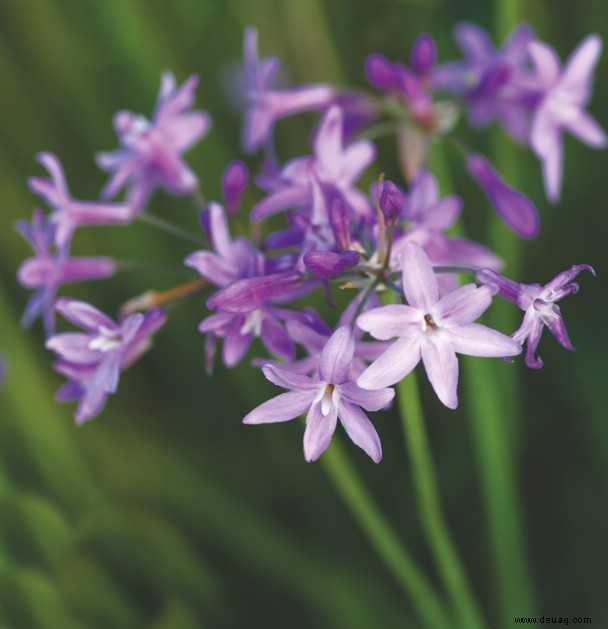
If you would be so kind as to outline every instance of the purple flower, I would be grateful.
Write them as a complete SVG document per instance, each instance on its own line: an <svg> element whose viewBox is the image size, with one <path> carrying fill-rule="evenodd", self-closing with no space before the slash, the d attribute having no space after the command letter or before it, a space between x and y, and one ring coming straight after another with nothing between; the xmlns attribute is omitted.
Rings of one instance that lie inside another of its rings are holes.
<svg viewBox="0 0 608 629"><path fill-rule="evenodd" d="M248 100L243 131L243 148L248 153L253 152L270 140L274 124L278 119L308 110L324 109L332 103L335 97L334 89L325 84L307 85L285 90L272 90L271 85L280 65L278 59L274 58L260 60L258 53L258 36L256 28L249 28L245 31L244 44L244 61L247 96Z"/></svg>
<svg viewBox="0 0 608 629"><path fill-rule="evenodd" d="M409 224L406 230L397 236L393 246L391 264L392 268L402 268L401 259L404 249L411 241L421 245L432 263L436 265L500 268L502 261L482 245L466 239L447 236L444 232L454 224L462 209L462 200L454 195L441 198L437 181L429 171L420 170L414 179L404 202L401 215ZM443 274L438 278L442 294L455 288L455 277L449 274Z"/></svg>
<svg viewBox="0 0 608 629"><path fill-rule="evenodd" d="M51 176L51 180L35 177L30 178L28 182L31 189L45 200L54 211L51 215L50 221L56 224L56 243L59 248L64 248L70 242L72 234L77 227L88 225L129 224L133 219L133 210L129 205L93 202L77 201L72 198L68 190L63 170L59 161L56 156L50 153L40 153L37 160L45 167Z"/></svg>
<svg viewBox="0 0 608 629"><path fill-rule="evenodd" d="M128 202L137 212L144 208L151 193L159 187L174 195L184 196L193 193L198 187L198 178L180 156L188 150L206 134L211 124L210 115L201 111L187 111L193 104L198 77L193 75L178 89L173 74L165 71L162 76L160 93L151 121L127 111L118 112L114 118L114 125L122 147L110 153L98 153L97 158L98 166L112 174L102 193L104 198L114 197L125 185L129 184Z"/></svg>
<svg viewBox="0 0 608 629"><path fill-rule="evenodd" d="M450 408L456 408L458 401L457 396L458 364L456 353L478 356L499 357L515 355L521 353L521 346L512 339L485 326L473 323L489 306L492 300L493 288L486 286L479 288L472 284L464 286L440 298L438 282L428 258L421 247L415 243L409 243L404 250L403 261L403 289L409 305L390 305L371 310L359 316L357 325L381 341L399 337L357 380L357 384L366 389L376 389L394 384L404 378L422 359L429 379L441 402Z"/></svg>
<svg viewBox="0 0 608 629"><path fill-rule="evenodd" d="M434 67L436 60L436 45L432 37L427 34L422 34L417 39L413 45L410 60L411 66L418 75L425 78L429 76Z"/></svg>
<svg viewBox="0 0 608 629"><path fill-rule="evenodd" d="M248 184L249 178L249 173L245 164L241 161L236 160L230 163L224 172L222 179L222 189L227 209L231 214L235 214L240 208L242 195Z"/></svg>
<svg viewBox="0 0 608 629"><path fill-rule="evenodd" d="M57 224L46 220L42 210L35 210L31 224L21 220L15 225L20 234L27 240L34 250L35 256L24 261L19 268L17 274L18 280L24 287L37 290L31 298L23 316L23 325L29 325L39 314L43 314L47 334L54 330L54 302L57 291L61 285L74 282L108 278L116 272L116 263L111 258L70 258L67 251L67 243L60 247L56 241Z"/></svg>
<svg viewBox="0 0 608 629"><path fill-rule="evenodd" d="M528 26L520 26L514 30L502 50L496 50L486 32L475 24L463 23L456 27L455 34L457 41L465 56L465 60L444 64L434 69L432 80L435 87L441 89L447 89L463 96L468 107L469 119L472 126L479 128L486 127L495 119L499 119L503 126L514 138L523 143L527 143L529 134L527 116L531 95L527 82L528 43L532 40L533 32Z"/></svg>
<svg viewBox="0 0 608 629"><path fill-rule="evenodd" d="M287 421L307 413L304 441L304 456L307 461L315 461L329 446L339 418L351 440L366 452L377 464L382 458L381 444L377 432L361 408L370 411L380 410L388 405L394 397L394 391L388 388L372 391L364 390L348 379L355 346L354 332L350 326L342 326L334 332L324 347L319 360L319 376L314 378L290 372L268 364L262 369L266 378L277 385L290 390L264 403L249 413L242 421L247 424L257 424Z"/></svg>
<svg viewBox="0 0 608 629"><path fill-rule="evenodd" d="M166 319L165 313L160 309L150 310L144 314L140 313L131 314L121 322L117 323L87 303L70 299L62 298L57 301L56 308L66 319L85 330L85 332L55 334L47 340L46 347L56 352L61 358L53 365L57 371L68 378L68 382L59 390L56 398L60 401L79 401L75 417L79 424L98 415L104 406L108 394L116 392L121 371L133 364L150 346L152 334L162 326Z"/></svg>
<svg viewBox="0 0 608 629"><path fill-rule="evenodd" d="M487 159L480 155L472 154L467 159L467 165L470 172L488 196L501 220L516 233L523 238L532 239L538 234L539 226L539 217L535 206L530 199L520 192L509 186L499 175Z"/></svg>
<svg viewBox="0 0 608 629"><path fill-rule="evenodd" d="M362 192L354 188L354 184L375 157L375 146L367 141L362 141L343 147L343 113L339 107L331 107L322 119L314 140L314 158L300 158L287 163L281 173L281 177L270 194L253 208L251 216L252 220L259 221L273 214L295 206L312 212L312 219L314 224L329 223L331 208L335 200L343 201L355 214L361 217L371 216L371 207L368 199Z"/></svg>
<svg viewBox="0 0 608 629"><path fill-rule="evenodd" d="M569 294L578 292L580 286L573 281L582 270L590 271L595 276L595 270L588 264L573 265L570 269L559 274L545 286L538 284L520 284L488 269L482 269L476 275L477 281L485 285L492 285L498 288L498 294L509 301L518 305L525 313L523 321L519 328L512 336L514 340L522 345L527 342L525 362L528 367L538 369L543 366L543 360L534 356L545 325L564 349L574 350L567 333L560 309L556 304Z"/></svg>
<svg viewBox="0 0 608 629"><path fill-rule="evenodd" d="M560 61L554 50L549 46L540 42L532 42L529 46L529 51L536 69L535 82L542 92L542 97L533 114L531 133L531 145L542 162L544 183L548 198L554 202L559 201L561 188L563 161L561 131L567 130L589 145L596 148L604 148L607 143L607 136L594 119L584 110L590 98L593 72L601 52L602 42L598 35L591 35L584 40L571 55L563 70L560 70Z"/></svg>
<svg viewBox="0 0 608 629"><path fill-rule="evenodd" d="M276 356L292 360L294 351L293 341L288 336L281 321L298 315L274 305L298 297L316 285L310 283L305 287L300 273L287 270L272 273L272 261L265 260L264 255L243 238L231 239L224 210L218 203L210 203L208 232L214 251L198 251L187 257L184 263L196 270L212 284L221 288L207 300L207 308L219 310L201 322L198 330L224 339L223 352L224 363L229 367L236 365L243 357L256 337L260 337L265 346ZM206 355L211 355L211 342Z"/></svg>

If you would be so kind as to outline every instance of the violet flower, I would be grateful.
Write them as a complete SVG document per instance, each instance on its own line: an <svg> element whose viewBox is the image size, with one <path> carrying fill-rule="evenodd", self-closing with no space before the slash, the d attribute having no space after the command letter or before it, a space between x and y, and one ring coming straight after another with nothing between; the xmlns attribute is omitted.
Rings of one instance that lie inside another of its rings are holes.
<svg viewBox="0 0 608 629"><path fill-rule="evenodd" d="M222 189L225 201L226 207L229 213L234 214L240 209L242 196L249 182L249 172L245 164L241 161L235 160L227 166L222 177Z"/></svg>
<svg viewBox="0 0 608 629"><path fill-rule="evenodd" d="M422 358L429 379L441 402L450 408L457 408L458 361L455 353L488 357L502 357L520 354L522 347L513 339L485 326L473 323L491 304L493 288L486 286L478 288L473 284L466 285L440 298L437 279L427 256L419 245L412 242L404 248L402 283L408 305L389 305L371 310L359 316L356 324L379 340L398 338L356 381L364 389L376 389L397 383L413 370Z"/></svg>
<svg viewBox="0 0 608 629"><path fill-rule="evenodd" d="M355 346L354 332L350 326L342 326L334 332L324 347L319 360L319 376L314 378L291 372L269 365L262 368L266 378L277 385L290 390L262 404L245 416L242 423L251 424L271 423L287 421L307 413L304 441L304 457L309 462L318 459L329 445L339 419L351 440L365 451L376 464L382 459L382 453L380 439L374 427L360 407L370 411L380 410L388 405L394 397L394 390L386 388L372 391L364 390L348 379Z"/></svg>
<svg viewBox="0 0 608 629"><path fill-rule="evenodd" d="M75 418L79 424L98 415L105 404L107 395L116 392L121 371L133 364L151 345L151 336L165 323L165 313L160 309L130 315L120 323L115 322L95 308L84 302L63 298L57 301L56 308L67 320L85 330L81 332L56 334L47 340L46 347L56 352L61 358L53 365L57 371L68 378L68 382L58 391L57 398L61 402L79 400Z"/></svg>
<svg viewBox="0 0 608 629"><path fill-rule="evenodd" d="M279 182L269 195L254 207L251 214L252 221L260 221L276 213L294 206L309 209L317 202L317 222L328 222L332 204L336 200L341 200L359 217L371 216L371 206L366 196L354 187L356 181L375 157L375 146L369 141L359 141L344 148L343 141L343 114L341 109L334 106L329 109L322 119L314 140L314 158L301 158L291 161L283 168ZM321 197L315 200L315 184Z"/></svg>
<svg viewBox="0 0 608 629"><path fill-rule="evenodd" d="M542 98L533 112L531 135L531 145L542 162L544 183L548 198L553 202L557 202L560 197L562 179L563 157L561 131L565 130L569 131L585 143L596 148L604 148L607 144L607 136L595 120L585 109L590 97L594 69L601 52L602 44L600 37L592 34L580 43L561 71L559 57L550 46L540 42L532 42L529 46L529 51L536 69L535 83L542 92Z"/></svg>
<svg viewBox="0 0 608 629"><path fill-rule="evenodd" d="M455 30L456 39L465 56L464 60L444 64L434 69L432 79L435 88L449 90L463 96L468 108L469 120L472 126L479 128L487 127L494 119L498 119L507 131L519 142L524 143L528 142L529 128L527 116L530 103L530 91L526 83L527 79L528 45L533 36L532 30L524 25L515 29L501 50L495 49L489 36L482 28L473 24L465 23L458 25Z"/></svg>
<svg viewBox="0 0 608 629"><path fill-rule="evenodd" d="M56 224L56 243L59 248L65 248L70 241L74 231L77 227L90 225L129 224L133 219L133 210L129 205L82 201L77 201L72 198L68 190L62 166L56 156L50 153L40 153L37 160L45 167L51 176L50 180L32 176L28 181L30 188L44 199L54 211L50 217L50 221Z"/></svg>
<svg viewBox="0 0 608 629"><path fill-rule="evenodd" d="M488 269L483 269L477 272L476 277L477 281L484 285L492 285L496 287L500 296L518 305L525 313L521 326L512 336L514 340L522 345L526 342L525 362L528 367L536 369L542 368L544 362L535 355L545 325L563 348L570 350L574 350L569 338L559 307L555 304L571 293L576 293L579 289L579 285L573 281L582 270L590 271L595 276L595 270L588 264L578 264L559 274L545 286L538 284L520 284Z"/></svg>
<svg viewBox="0 0 608 629"><path fill-rule="evenodd" d="M265 260L264 255L243 238L232 239L228 230L226 213L218 203L210 203L208 232L214 251L198 251L188 256L183 262L196 270L211 283L221 289L207 300L207 308L219 310L202 321L198 330L224 339L223 350L223 359L226 366L231 367L237 364L247 352L254 338L260 337L265 346L275 355L287 359L293 358L294 344L287 334L281 321L298 315L277 306L281 302L297 298L301 293L314 288L315 283L303 288L303 279L299 273L290 271L272 272L271 261Z"/></svg>
<svg viewBox="0 0 608 629"><path fill-rule="evenodd" d="M306 85L291 89L277 90L271 87L274 78L280 67L278 59L274 58L260 60L258 53L258 36L256 28L249 28L245 30L244 45L244 60L247 100L242 142L245 152L252 153L270 140L274 124L278 119L308 110L324 109L332 103L336 95L332 87L324 84Z"/></svg>
<svg viewBox="0 0 608 629"><path fill-rule="evenodd" d="M193 75L178 88L172 73L166 71L162 76L160 92L151 121L127 111L118 112L114 117L114 125L122 147L112 152L97 154L98 166L112 174L102 193L104 198L112 198L124 187L129 184L128 202L137 212L144 208L151 193L158 187L173 195L184 196L192 193L198 188L198 179L181 157L182 153L186 152L206 134L211 124L210 115L201 111L185 111L193 105L198 76Z"/></svg>
<svg viewBox="0 0 608 629"><path fill-rule="evenodd" d="M505 182L487 159L481 155L473 154L467 158L468 169L487 195L500 218L504 223L522 238L531 239L537 236L539 228L539 217L535 206L530 199L520 192L510 186Z"/></svg>
<svg viewBox="0 0 608 629"><path fill-rule="evenodd" d="M20 220L16 226L17 231L26 239L33 248L35 256L23 261L17 272L18 280L24 287L37 290L31 298L23 315L22 324L28 326L40 314L42 313L47 334L52 333L54 329L54 303L57 290L64 284L106 278L112 276L116 270L116 263L110 258L105 257L89 258L70 258L67 249L67 243L60 247L56 241L57 224L45 219L43 211L38 209L34 211L32 224Z"/></svg>
<svg viewBox="0 0 608 629"><path fill-rule="evenodd" d="M405 247L411 242L416 242L421 245L433 265L442 266L464 266L476 268L486 267L498 269L502 266L501 260L485 247L467 239L448 236L444 232L455 223L462 210L462 200L454 194L441 198L438 184L435 178L429 171L422 169L416 175L405 198L401 210L401 218L408 222L408 226L406 230L396 235L392 250L391 263L392 268L401 268L401 258ZM442 294L455 288L455 276L448 274L441 274L438 279Z"/></svg>

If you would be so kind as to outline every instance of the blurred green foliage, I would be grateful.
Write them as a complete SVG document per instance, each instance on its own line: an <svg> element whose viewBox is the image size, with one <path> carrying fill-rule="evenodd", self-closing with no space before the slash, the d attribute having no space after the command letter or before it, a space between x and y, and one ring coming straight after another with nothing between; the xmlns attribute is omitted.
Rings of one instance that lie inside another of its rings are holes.
<svg viewBox="0 0 608 629"><path fill-rule="evenodd" d="M213 131L188 157L208 198L219 198L219 179L226 164L239 155L239 116L231 109L224 89L229 68L240 59L243 28L251 23L259 28L262 53L280 56L293 82L331 81L363 88L365 55L377 50L392 59L406 59L415 37L424 30L436 36L441 60L457 54L450 31L459 20L473 20L487 28L504 30L505 20L522 18L565 57L588 32L608 33L608 15L601 0L586 0L573 7L567 0L535 0L529 3L438 0L260 0L254 3L243 0L0 0L0 349L9 360L9 379L0 396L0 626L14 629L115 628L185 629L203 627L360 628L420 626L416 603L406 597L330 483L324 465L303 462L300 423L253 428L240 425L241 417L275 391L247 362L230 372L219 365L212 380L204 375L202 339L195 330L204 306L195 300L176 310L150 354L127 374L101 417L76 429L70 405L57 405L52 398L60 383L38 325L28 332L17 325L28 295L15 281L15 269L30 251L11 227L16 219L29 218L37 200L27 191L26 177L42 172L33 157L41 150L54 151L63 162L71 190L77 198L96 198L106 176L95 168L93 153L116 146L110 116L120 108L148 114L152 110L162 70L172 69L180 81L195 71L201 76L198 105L213 115ZM564 198L556 208L545 203L536 160L500 133L470 136L485 151L499 151L512 179L536 201L542 217L540 238L520 246L516 274L521 281L545 281L574 263L593 263L599 278L582 277L583 290L562 307L577 354L567 354L547 335L540 346L546 367L537 373L515 366L523 393L502 414L511 455L509 485L516 488L523 513L523 532L539 614L592 617L594 626L608 626L606 603L608 440L605 355L608 333L604 325L607 215L604 188L608 157L567 139ZM470 420L470 395L477 395L481 380L461 384L463 402L456 413L442 408L421 377L427 426L448 522L488 625L501 628L533 610L501 608L483 497L484 480L474 454L480 426ZM347 453L373 496L434 586L438 582L420 523L406 448L395 412L375 417L385 450L383 463L377 467L348 442ZM127 229L103 228L79 231L76 251L176 266L192 247L143 225ZM107 281L71 289L70 294L112 312L136 293L173 286L176 276L137 271ZM454 189L464 196L467 228L478 237L499 233L498 250L509 259L514 246L448 151ZM305 152L312 117L279 122L279 153L286 157ZM190 203L157 194L153 210L192 231L198 228ZM591 111L608 127L608 56L600 61ZM380 141L380 167L398 178L393 143ZM514 386L502 363L493 370L497 388ZM477 401L490 418L494 411L486 397ZM495 502L500 509L502 488L493 485Z"/></svg>

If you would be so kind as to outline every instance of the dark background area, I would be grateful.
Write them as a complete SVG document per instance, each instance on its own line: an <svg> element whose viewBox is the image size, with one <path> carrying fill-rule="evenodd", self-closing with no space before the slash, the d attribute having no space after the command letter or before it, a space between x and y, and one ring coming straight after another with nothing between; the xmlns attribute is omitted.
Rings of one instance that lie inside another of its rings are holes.
<svg viewBox="0 0 608 629"><path fill-rule="evenodd" d="M565 59L588 33L608 34L608 16L603 2L552 0L505 2L314 0L207 1L170 0L0 0L0 348L9 362L8 382L0 395L0 627L40 628L339 627L421 627L411 602L386 569L330 481L323 463L305 464L302 455L302 421L254 428L239 423L250 409L279 392L245 361L231 372L219 364L212 379L204 375L203 338L195 331L204 314L203 299L193 300L174 311L150 353L122 377L120 388L100 417L79 428L73 424L73 407L53 401L62 379L53 372L40 324L25 332L18 323L29 294L16 283L15 272L30 250L12 227L17 219L29 219L38 202L25 185L29 176L43 174L34 155L44 149L58 154L74 198L96 199L106 177L94 164L94 153L116 147L111 115L120 108L150 115L163 69L172 69L179 82L198 72L197 107L212 114L213 130L187 157L207 198L218 199L220 175L229 161L240 156L238 115L231 107L224 89L230 68L240 60L243 30L248 24L259 27L261 54L279 56L290 83L325 81L365 88L364 59L371 51L405 62L416 36L426 30L438 41L440 61L459 55L451 31L458 21L471 20L497 34L513 18L525 21ZM555 208L546 203L536 158L496 130L485 134L464 132L473 144L505 165L506 176L534 199L543 221L539 238L516 247L449 150L453 188L465 199L465 223L480 240L490 233L518 281L544 283L574 263L592 263L599 277L580 276L581 292L561 305L576 353L564 352L548 333L540 344L545 369L531 372L522 362L494 367L497 387L519 385L520 393L502 412L511 483L517 488L528 573L534 585L535 609L505 609L499 601L497 573L487 519L486 478L477 447L479 426L470 420L470 396L476 394L474 371L462 370L460 408L453 413L442 407L421 377L427 425L447 520L489 627L511 626L515 615L591 616L594 626L606 626L608 445L606 378L606 178L608 157L567 138L563 199ZM384 447L384 461L377 467L338 430L336 437L408 549L440 589L417 513L409 458L395 411L374 416ZM75 239L76 253L178 266L193 247L140 223L128 228L81 229ZM108 281L70 287L62 293L89 301L111 314L134 295L175 285L176 275L132 271ZM301 116L278 124L279 154L284 158L306 153L314 116ZM191 202L158 194L153 198L152 211L193 231L198 226ZM608 55L599 62L590 110L604 128L608 127ZM376 168L397 177L394 142L382 139ZM262 194L252 187L246 201L252 205ZM260 165L258 155L245 160L254 169ZM500 503L501 486L491 488ZM488 404L488 419L499 410ZM333 324L338 314L326 311Z"/></svg>

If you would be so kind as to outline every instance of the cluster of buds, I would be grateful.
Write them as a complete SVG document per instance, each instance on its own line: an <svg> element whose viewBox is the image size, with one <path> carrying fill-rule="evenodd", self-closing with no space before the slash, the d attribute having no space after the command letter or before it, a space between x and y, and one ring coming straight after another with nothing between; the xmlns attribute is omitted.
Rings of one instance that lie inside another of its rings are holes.
<svg viewBox="0 0 608 629"><path fill-rule="evenodd" d="M602 47L596 35L585 39L562 69L554 50L535 39L529 27L518 27L502 50L496 50L483 30L465 23L455 30L465 59L438 65L435 41L425 34L414 43L409 66L372 54L365 63L368 80L382 95L346 92L322 83L275 90L272 81L280 66L276 59L259 59L256 30L245 32L243 149L247 153L263 152L262 168L253 180L261 191L246 223L242 224L242 198L251 181L243 161L229 163L222 179L223 202L204 203L197 177L181 156L210 130L209 114L191 110L198 78L192 76L178 88L171 73L163 74L159 98L151 120L124 110L114 117L121 148L98 156L98 165L112 174L99 202L76 201L70 196L58 158L46 153L39 158L51 179L31 178L29 187L51 207L50 215L36 209L32 222L17 225L35 253L19 267L18 278L25 287L36 289L23 317L27 324L42 314L47 334L46 347L60 356L54 367L68 379L57 399L78 401L76 420L80 423L99 415L109 394L116 391L121 373L150 347L152 337L169 318L162 306L175 299L208 291L205 313L200 324L208 373L212 372L218 346L225 366L233 367L247 356L256 337L269 354L252 360L270 382L288 390L251 411L243 420L247 425L290 420L306 413L304 456L315 461L329 445L339 419L351 440L377 462L383 457L379 436L366 413L390 406L395 393L391 387L407 376L421 360L438 399L449 408L457 407L458 354L510 359L526 349L524 362L533 369L543 366L536 352L545 325L564 348L572 349L557 302L579 287L572 281L581 270L594 271L588 264L578 264L545 285L518 283L500 274L502 261L481 243L447 234L464 209L460 196L443 196L428 164L432 143L451 139L461 111L475 129L497 122L540 157L548 197L557 201L562 183L561 131L566 129L595 148L606 145L606 135L584 109L590 95L591 75ZM122 305L116 322L89 304L56 295L63 283L111 277L119 266L111 258L74 258L69 252L74 231L86 225L128 224L145 212L150 196L159 188L172 195L192 196L199 205L204 245L186 257L183 264L194 272L190 282L164 292L148 291ZM487 195L501 219L522 238L532 239L539 231L538 212L530 199L507 184L485 157L469 151L463 147L468 169ZM313 136L311 154L281 164L272 138L278 119L305 111L318 112L320 119ZM369 139L377 128L389 128L398 141L404 176L402 184L380 177L368 192L356 186L362 175L376 160L376 148ZM525 312L521 326L510 336L476 322L498 296L512 302ZM302 300L316 290L324 291L331 305L335 288L352 292L350 303L331 325ZM55 333L55 312L84 331ZM261 227L269 217L283 214L283 229L269 233ZM240 223L238 232L252 235L232 237L231 223ZM124 201L109 201L126 188ZM461 285L460 277L469 274L472 283Z"/></svg>

